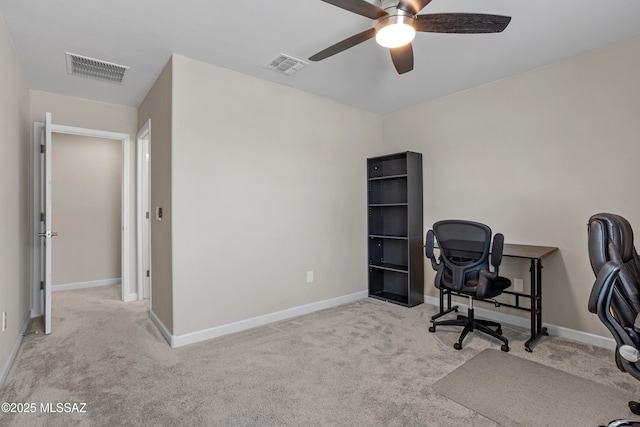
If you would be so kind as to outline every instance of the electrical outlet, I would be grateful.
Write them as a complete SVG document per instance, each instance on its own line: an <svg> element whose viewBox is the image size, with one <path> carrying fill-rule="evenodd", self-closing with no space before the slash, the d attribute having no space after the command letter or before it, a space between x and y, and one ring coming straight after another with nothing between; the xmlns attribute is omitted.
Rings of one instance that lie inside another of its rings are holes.
<svg viewBox="0 0 640 427"><path fill-rule="evenodd" d="M519 278L514 278L513 283L515 292L524 292L524 286L523 279Z"/></svg>
<svg viewBox="0 0 640 427"><path fill-rule="evenodd" d="M312 271L307 271L306 276L306 283L312 283L314 280L314 272Z"/></svg>
<svg viewBox="0 0 640 427"><path fill-rule="evenodd" d="M7 324L7 313L5 310L2 315L2 331L4 332L6 330Z"/></svg>

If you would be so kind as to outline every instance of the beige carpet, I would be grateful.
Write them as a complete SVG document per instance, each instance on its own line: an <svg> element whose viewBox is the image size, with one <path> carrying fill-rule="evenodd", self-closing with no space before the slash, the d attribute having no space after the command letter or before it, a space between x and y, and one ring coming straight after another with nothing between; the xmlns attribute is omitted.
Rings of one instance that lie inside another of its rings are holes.
<svg viewBox="0 0 640 427"><path fill-rule="evenodd" d="M434 335L427 331L429 317L435 312L434 306L422 305L409 309L372 299L364 299L353 303L177 349L170 349L149 318L146 302L124 303L118 300L119 286L99 288L54 293L52 335L43 336L40 323L33 324L0 391L0 402L36 403L38 411L29 414L0 413L0 426L400 426L499 426L497 422L436 392L433 385L487 348L499 348L496 342L476 333L467 339L463 351L452 349L460 328L439 328ZM527 330L505 326L504 331L511 340L512 354L635 396L640 396L640 382L617 370L610 351L552 337L542 339L530 354L524 351L523 344L527 337ZM53 413L40 411L40 404L86 403L85 412ZM532 426L545 425L534 415L527 423ZM596 419L590 424L607 423L610 419ZM620 417L630 416L628 409Z"/></svg>
<svg viewBox="0 0 640 427"><path fill-rule="evenodd" d="M504 426L583 426L594 425L594 420L611 421L628 412L627 401L637 398L632 393L624 392L562 371L545 365L492 349L486 349L434 384L433 389L439 393L491 419Z"/></svg>

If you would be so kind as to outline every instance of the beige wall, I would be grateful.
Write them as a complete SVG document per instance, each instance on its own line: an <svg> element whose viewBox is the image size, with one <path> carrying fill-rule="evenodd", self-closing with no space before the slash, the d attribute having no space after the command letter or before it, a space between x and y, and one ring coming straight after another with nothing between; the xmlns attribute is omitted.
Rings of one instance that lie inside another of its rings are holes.
<svg viewBox="0 0 640 427"><path fill-rule="evenodd" d="M53 285L101 281L121 278L121 235L122 145L120 141L115 140L54 133L52 137L52 185L54 197L52 199L52 221L59 236L55 239L55 250L52 255L52 281Z"/></svg>
<svg viewBox="0 0 640 427"><path fill-rule="evenodd" d="M179 56L173 55L173 109L172 176L174 334L179 335L335 297L367 290L366 199L366 157L383 153L380 116L354 109L330 100ZM307 270L314 270L315 282L305 283ZM156 136L152 122L152 147Z"/></svg>
<svg viewBox="0 0 640 427"><path fill-rule="evenodd" d="M443 218L463 218L486 222L496 231L504 233L506 242L558 246L560 252L544 260L543 322L610 337L595 315L587 311L587 302L594 278L588 262L586 224L591 214L604 211L620 213L640 230L640 198L636 196L635 186L640 180L640 119L640 39L616 46L384 116L385 143L388 150L409 149L424 153L425 228ZM435 296L432 270L427 266L426 292ZM526 268L508 274L527 278Z"/></svg>
<svg viewBox="0 0 640 427"><path fill-rule="evenodd" d="M130 209L129 234L130 243L129 248L129 261L131 268L129 277L130 289L124 291L130 295L136 293L136 279L135 268L136 264L135 215L136 204L135 199L136 192L135 167L135 146L137 127L137 108L104 103L39 91L30 90L30 111L31 121L44 121L46 111L52 113L52 120L54 124L129 134L130 140L130 148L129 189L130 193L129 202ZM56 227L55 221L52 227Z"/></svg>
<svg viewBox="0 0 640 427"><path fill-rule="evenodd" d="M173 279L172 230L172 121L172 79L172 61L170 60L139 107L138 112L138 121L141 128L147 120L151 120L150 135L150 154L151 242L152 251L151 270L152 283L151 310L172 334L174 327ZM155 207L163 207L163 217L162 221L155 220Z"/></svg>
<svg viewBox="0 0 640 427"><path fill-rule="evenodd" d="M0 144L2 152L0 156L0 254L0 322L2 313L7 312L7 329L0 333L0 380L1 382L10 355L19 336L20 330L29 313L30 303L29 202L28 170L29 160L28 150L30 139L29 108L29 93L28 84L17 56L14 51L5 23L0 16Z"/></svg>

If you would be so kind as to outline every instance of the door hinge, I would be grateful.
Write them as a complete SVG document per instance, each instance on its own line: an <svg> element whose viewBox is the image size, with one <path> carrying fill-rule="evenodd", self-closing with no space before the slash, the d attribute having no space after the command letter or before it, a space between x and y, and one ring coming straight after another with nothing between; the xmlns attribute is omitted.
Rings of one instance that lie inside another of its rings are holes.
<svg viewBox="0 0 640 427"><path fill-rule="evenodd" d="M40 221L43 222L45 221L45 213L41 212L43 213L40 213Z"/></svg>
<svg viewBox="0 0 640 427"><path fill-rule="evenodd" d="M146 215L146 219L149 219L150 217L150 212L147 211L145 215Z"/></svg>
<svg viewBox="0 0 640 427"><path fill-rule="evenodd" d="M44 281L41 281L40 284L40 290L44 290Z"/></svg>
<svg viewBox="0 0 640 427"><path fill-rule="evenodd" d="M146 270L146 277L150 277L150 270Z"/></svg>
<svg viewBox="0 0 640 427"><path fill-rule="evenodd" d="M45 153L45 146L46 145L42 144L40 146L40 153Z"/></svg>

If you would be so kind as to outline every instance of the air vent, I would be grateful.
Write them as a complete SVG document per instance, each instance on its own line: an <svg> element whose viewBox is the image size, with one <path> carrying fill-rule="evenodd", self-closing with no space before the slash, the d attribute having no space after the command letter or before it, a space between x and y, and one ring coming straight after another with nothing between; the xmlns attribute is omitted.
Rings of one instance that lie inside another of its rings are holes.
<svg viewBox="0 0 640 427"><path fill-rule="evenodd" d="M112 83L123 84L129 67L116 64L67 52L66 54L67 72L70 74L99 80Z"/></svg>
<svg viewBox="0 0 640 427"><path fill-rule="evenodd" d="M301 69L309 63L284 54L281 54L276 57L272 59L269 63L264 66L264 68L269 69L282 74L289 76Z"/></svg>

